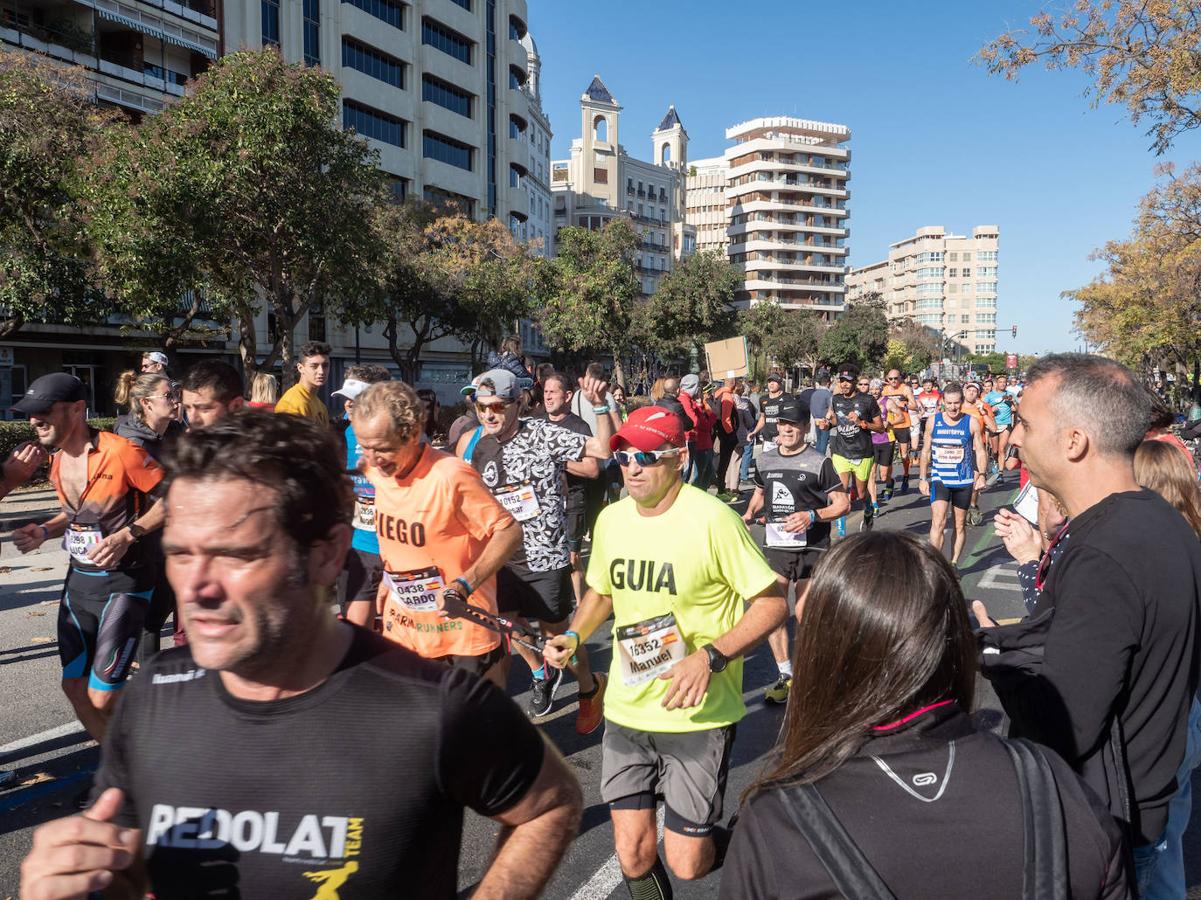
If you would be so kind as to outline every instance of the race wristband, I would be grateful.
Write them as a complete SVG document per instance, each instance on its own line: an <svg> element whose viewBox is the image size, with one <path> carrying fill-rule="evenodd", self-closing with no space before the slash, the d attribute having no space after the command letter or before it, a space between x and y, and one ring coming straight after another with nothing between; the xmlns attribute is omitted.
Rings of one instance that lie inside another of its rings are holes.
<svg viewBox="0 0 1201 900"><path fill-rule="evenodd" d="M465 596L470 596L474 590L470 583L464 578L460 576L455 579L455 582L463 587L465 591Z"/></svg>
<svg viewBox="0 0 1201 900"><path fill-rule="evenodd" d="M42 538L43 542L49 541L51 537L50 533L47 527L43 524L39 526L42 534Z"/></svg>
<svg viewBox="0 0 1201 900"><path fill-rule="evenodd" d="M602 414L607 414L610 410L608 405L593 405L593 412L599 415Z"/></svg>
<svg viewBox="0 0 1201 900"><path fill-rule="evenodd" d="M809 526L811 529L818 519L818 515L816 510L809 510L810 518L810 524Z"/></svg>
<svg viewBox="0 0 1201 900"><path fill-rule="evenodd" d="M573 637L576 641L576 650L582 642L582 641L578 633L572 630L568 630L564 632L564 635Z"/></svg>

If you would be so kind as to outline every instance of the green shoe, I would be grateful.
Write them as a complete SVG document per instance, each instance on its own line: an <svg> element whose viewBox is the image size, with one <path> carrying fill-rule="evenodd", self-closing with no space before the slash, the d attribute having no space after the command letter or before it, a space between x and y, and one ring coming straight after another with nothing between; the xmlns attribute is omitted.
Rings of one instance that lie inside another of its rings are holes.
<svg viewBox="0 0 1201 900"><path fill-rule="evenodd" d="M791 678L783 675L780 675L777 681L772 685L764 690L764 701L768 703L777 704L785 704L788 698L791 682Z"/></svg>

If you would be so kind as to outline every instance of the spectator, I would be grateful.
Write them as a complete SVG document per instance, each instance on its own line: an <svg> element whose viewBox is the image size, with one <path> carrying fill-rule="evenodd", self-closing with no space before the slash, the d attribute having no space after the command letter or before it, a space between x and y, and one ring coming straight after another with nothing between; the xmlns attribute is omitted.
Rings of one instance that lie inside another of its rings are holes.
<svg viewBox="0 0 1201 900"><path fill-rule="evenodd" d="M519 335L510 335L502 340L499 352L491 352L488 357L488 369L500 368L512 373L516 379L519 390L531 390L535 381L525 366L522 355L522 342Z"/></svg>
<svg viewBox="0 0 1201 900"><path fill-rule="evenodd" d="M1150 420L1146 390L1118 363L1088 354L1045 356L1030 369L1012 439L1036 486L1054 493L1071 519L1069 544L1044 577L1033 619L1046 619L1042 661L1039 669L985 667L1012 722L1012 733L1033 738L1057 751L1100 796L1132 838L1138 892L1145 897L1160 860L1176 855L1169 843L1168 806L1177 789L1176 774L1185 756L1187 725L1198 677L1198 609L1201 602L1201 545L1184 520L1164 499L1136 482L1133 459ZM982 624L992 625L982 604L973 605ZM1184 896L1185 884L1175 885L1170 896ZM1095 414L1102 402L1107 415Z"/></svg>
<svg viewBox="0 0 1201 900"><path fill-rule="evenodd" d="M185 373L181 386L182 407L189 428L205 427L216 422L245 405L242 376L230 364L214 359L206 359L193 364Z"/></svg>
<svg viewBox="0 0 1201 900"><path fill-rule="evenodd" d="M736 388L735 403L735 412L737 423L736 467L738 484L733 490L740 490L743 484L749 480L749 468L753 453L753 443L749 438L749 434L753 430L757 420L757 411L749 397L749 385L744 381Z"/></svg>
<svg viewBox="0 0 1201 900"><path fill-rule="evenodd" d="M1197 463L1191 452L1176 433L1171 430L1175 420L1175 414L1163 403L1152 396L1152 418L1146 434L1144 440L1158 441L1176 447L1195 472L1197 468Z"/></svg>
<svg viewBox="0 0 1201 900"><path fill-rule="evenodd" d="M719 453L716 476L719 487L727 497L738 496L737 469L731 465L738 442L735 409L735 378L727 378L715 392L713 411L717 417L716 434L719 446ZM735 483L733 487L730 486L731 475Z"/></svg>
<svg viewBox="0 0 1201 900"><path fill-rule="evenodd" d="M448 430L448 447L452 449L458 446L458 442L464 433L479 428L479 420L474 401L479 379L479 376L460 389L460 393L466 400L466 411L454 420Z"/></svg>
<svg viewBox="0 0 1201 900"><path fill-rule="evenodd" d="M625 421L629 414L627 396L624 387L618 385L613 387L611 391L617 414L621 422Z"/></svg>
<svg viewBox="0 0 1201 900"><path fill-rule="evenodd" d="M167 355L160 351L148 351L143 354L141 361L140 370L141 374L155 374L168 375L168 369L169 361Z"/></svg>
<svg viewBox="0 0 1201 900"><path fill-rule="evenodd" d="M263 409L274 409L279 397L278 382L274 375L266 372L257 372L252 380L250 400L248 406L252 408Z"/></svg>
<svg viewBox="0 0 1201 900"><path fill-rule="evenodd" d="M310 340L300 348L296 365L299 380L282 395L275 407L275 412L298 415L312 420L323 426L330 426L329 411L319 395L329 374L331 346L327 343Z"/></svg>
<svg viewBox="0 0 1201 900"><path fill-rule="evenodd" d="M428 388L421 388L416 391L418 398L422 401L424 414L422 425L423 442L433 445L438 429L438 422L440 410L440 402L435 391Z"/></svg>
<svg viewBox="0 0 1201 900"><path fill-rule="evenodd" d="M828 416L832 400L831 381L830 373L823 369L816 373L815 381L816 385L812 394L809 399L811 420L815 423L825 420ZM830 435L828 428L815 428L815 449L821 454L825 454L828 447Z"/></svg>
<svg viewBox="0 0 1201 900"><path fill-rule="evenodd" d="M1028 864L1045 880L1048 897L1109 898L1129 896L1122 835L1102 804L1055 754L1013 743L976 728L970 716L976 679L975 646L956 573L939 553L912 536L892 531L850 535L829 552L810 583L796 635L795 670L780 739L767 769L749 792L727 853L719 894L720 898L935 897L1007 898L1036 895L1024 881ZM1033 800L1052 802L1051 821L1062 842L1057 854L1035 828L1027 834L1023 819ZM848 838L823 862L816 849L832 850L831 828L813 827L818 802L845 828ZM1042 759L1036 777L1015 770L1015 751ZM950 846L986 848L988 877L982 880L977 855L947 852ZM862 886L882 880L886 890L851 889L839 879L849 871Z"/></svg>

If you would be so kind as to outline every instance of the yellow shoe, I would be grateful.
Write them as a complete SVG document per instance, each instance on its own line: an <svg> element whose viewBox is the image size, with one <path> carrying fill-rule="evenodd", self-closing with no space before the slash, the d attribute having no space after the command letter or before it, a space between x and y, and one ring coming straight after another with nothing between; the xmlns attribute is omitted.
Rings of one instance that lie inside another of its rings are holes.
<svg viewBox="0 0 1201 900"><path fill-rule="evenodd" d="M603 701L607 683L607 675L594 673L593 677L596 687L595 692L589 697L580 697L576 723L577 734L584 735L590 734L598 728L603 720L604 705Z"/></svg>
<svg viewBox="0 0 1201 900"><path fill-rule="evenodd" d="M780 675L777 681L771 686L765 689L764 696L765 702L776 704L785 704L788 698L791 682L791 677Z"/></svg>

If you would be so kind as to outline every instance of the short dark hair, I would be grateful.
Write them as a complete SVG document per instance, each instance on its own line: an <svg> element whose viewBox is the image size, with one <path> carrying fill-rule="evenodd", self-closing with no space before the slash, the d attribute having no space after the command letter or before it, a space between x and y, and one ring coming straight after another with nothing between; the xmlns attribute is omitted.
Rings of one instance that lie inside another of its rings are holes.
<svg viewBox="0 0 1201 900"><path fill-rule="evenodd" d="M354 500L352 484L345 470L344 458L334 443L330 431L302 417L252 409L235 411L211 426L181 434L166 461L166 486L180 479L215 480L225 479L242 480L272 489L275 520L302 552L325 538L336 524L350 524Z"/></svg>
<svg viewBox="0 0 1201 900"><path fill-rule="evenodd" d="M1047 401L1060 425L1073 425L1085 431L1103 454L1114 454L1131 458L1144 438L1153 416L1149 393L1128 368L1115 361L1091 354L1065 353L1049 355L1038 360L1027 373L1026 388L1048 378L1056 378L1057 382Z"/></svg>
<svg viewBox="0 0 1201 900"><path fill-rule="evenodd" d="M196 363L187 370L181 384L181 390L195 392L207 389L211 391L213 398L222 404L227 404L243 394L244 388L242 377L232 365L216 359L206 359Z"/></svg>
<svg viewBox="0 0 1201 900"><path fill-rule="evenodd" d="M561 372L555 371L545 377L543 383L547 383L553 380L558 382L565 392L569 392L574 390L574 386L567 375Z"/></svg>
<svg viewBox="0 0 1201 900"><path fill-rule="evenodd" d="M949 394L957 394L962 397L964 393L964 388L962 383L958 382L951 382L944 386L942 391L944 398Z"/></svg>
<svg viewBox="0 0 1201 900"><path fill-rule="evenodd" d="M354 364L346 369L345 378L359 381L370 384L389 381L392 379L391 372L384 366L376 364Z"/></svg>
<svg viewBox="0 0 1201 900"><path fill-rule="evenodd" d="M329 357L331 354L331 347L328 343L320 341L308 341L300 347L296 358L298 363L302 363L307 359L316 356L322 356Z"/></svg>
<svg viewBox="0 0 1201 900"><path fill-rule="evenodd" d="M595 379L605 379L607 375L604 365L598 362L593 362L588 364L586 371L586 375Z"/></svg>

